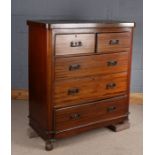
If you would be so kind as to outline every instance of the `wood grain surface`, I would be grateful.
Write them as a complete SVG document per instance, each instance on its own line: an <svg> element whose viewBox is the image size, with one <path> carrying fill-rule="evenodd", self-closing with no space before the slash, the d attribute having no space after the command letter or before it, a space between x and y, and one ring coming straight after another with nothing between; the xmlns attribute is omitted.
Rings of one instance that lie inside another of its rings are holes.
<svg viewBox="0 0 155 155"><path fill-rule="evenodd" d="M107 119L112 119L116 117L121 116L128 113L127 109L127 98L125 97L119 97L121 98L116 98L107 100L99 101L101 102L96 102L88 104L81 105L55 110L55 119L56 117L55 131L64 130L71 128L77 128L82 125L85 125L91 122L91 123L102 120Z"/></svg>
<svg viewBox="0 0 155 155"><path fill-rule="evenodd" d="M29 27L29 74L29 119L30 119L29 123L31 127L36 129L37 130L39 135L41 135L44 139L51 138L45 131L51 131L52 129L52 123L51 125L52 118L52 114L53 110L51 109L52 107L52 102L51 98L52 96L51 92L52 86L52 80L51 75L52 67L51 63L52 58L51 43L51 30L45 29L42 27L30 26L32 27ZM40 132L39 128L44 130L42 131L44 132Z"/></svg>
<svg viewBox="0 0 155 155"><path fill-rule="evenodd" d="M61 58L56 58L55 63L55 80L57 80L69 78L74 78L87 76L98 75L109 74L121 72L129 70L128 69L128 52L130 51L125 51L127 52L122 52L110 54L102 54L98 55L82 56L73 57Z"/></svg>
<svg viewBox="0 0 155 155"><path fill-rule="evenodd" d="M94 53L95 51L95 34L67 34L63 35L56 35L55 50L55 55L64 55L71 54L88 53Z"/></svg>
<svg viewBox="0 0 155 155"><path fill-rule="evenodd" d="M112 74L104 76L95 76L77 79L66 80L58 81L55 82L55 86L54 99L55 107L59 107L77 104L77 103L81 103L103 99L109 97L117 96L118 95L126 92L127 88L127 72L123 72L123 73ZM68 93L71 92L73 93Z"/></svg>
<svg viewBox="0 0 155 155"><path fill-rule="evenodd" d="M97 36L97 52L114 52L119 51L125 48L130 48L131 44L131 32L124 32L120 33L99 33Z"/></svg>

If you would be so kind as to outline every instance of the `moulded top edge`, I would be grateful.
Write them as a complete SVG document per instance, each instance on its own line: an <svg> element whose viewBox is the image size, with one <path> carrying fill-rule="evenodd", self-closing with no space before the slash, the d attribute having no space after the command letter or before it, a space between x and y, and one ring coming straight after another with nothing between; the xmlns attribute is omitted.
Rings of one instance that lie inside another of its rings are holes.
<svg viewBox="0 0 155 155"><path fill-rule="evenodd" d="M27 21L27 24L30 25L38 25L43 26L47 28L91 28L100 27L98 28L107 27L135 27L135 22L130 22L114 21L109 20L103 21L104 20L97 21L99 20L91 21L93 20L87 21L82 20L84 21L79 20L81 21L64 20L35 20L29 21L31 20Z"/></svg>

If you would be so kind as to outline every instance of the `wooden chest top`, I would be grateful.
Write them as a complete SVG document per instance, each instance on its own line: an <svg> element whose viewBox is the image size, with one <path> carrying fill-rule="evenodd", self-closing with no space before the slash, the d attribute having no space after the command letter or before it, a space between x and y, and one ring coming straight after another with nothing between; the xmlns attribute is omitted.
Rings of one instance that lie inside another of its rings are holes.
<svg viewBox="0 0 155 155"><path fill-rule="evenodd" d="M35 24L42 26L45 26L47 28L92 28L97 27L95 28L102 27L133 27L135 26L135 22L118 21L110 20L32 20L34 21L30 20L26 23L28 23L28 25Z"/></svg>

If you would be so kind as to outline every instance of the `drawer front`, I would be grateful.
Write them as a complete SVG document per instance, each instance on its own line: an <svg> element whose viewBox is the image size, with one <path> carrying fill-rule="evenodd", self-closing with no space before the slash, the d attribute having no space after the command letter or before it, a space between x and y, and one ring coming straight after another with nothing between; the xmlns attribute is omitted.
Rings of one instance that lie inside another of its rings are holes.
<svg viewBox="0 0 155 155"><path fill-rule="evenodd" d="M68 34L64 35L56 35L55 51L55 55L64 55L71 54L88 53L94 53L95 49L95 34Z"/></svg>
<svg viewBox="0 0 155 155"><path fill-rule="evenodd" d="M120 50L122 50L124 48L130 48L131 42L131 32L125 32L123 33L101 33L97 35L97 52L114 52Z"/></svg>
<svg viewBox="0 0 155 155"><path fill-rule="evenodd" d="M114 119L117 117L125 115L129 114L128 113L128 105L127 98L125 97L118 97L120 98L111 99L93 103L80 105L66 108L62 108L57 110L55 110L55 130L58 131L66 130L66 129L78 127L86 125L90 123L94 123L98 121Z"/></svg>
<svg viewBox="0 0 155 155"><path fill-rule="evenodd" d="M127 71L128 65L128 52L119 52L121 53L106 54L96 55L77 57L60 58L56 58L55 74L55 78L56 80L60 79L71 78L87 76L103 74L115 73L120 72Z"/></svg>
<svg viewBox="0 0 155 155"><path fill-rule="evenodd" d="M60 107L70 105L74 105L78 103L80 103L97 100L106 98L116 96L123 93L127 90L127 72L122 72L124 73L111 74L104 76L95 76L78 79L67 80L57 81L55 83L54 98L54 102L56 107Z"/></svg>

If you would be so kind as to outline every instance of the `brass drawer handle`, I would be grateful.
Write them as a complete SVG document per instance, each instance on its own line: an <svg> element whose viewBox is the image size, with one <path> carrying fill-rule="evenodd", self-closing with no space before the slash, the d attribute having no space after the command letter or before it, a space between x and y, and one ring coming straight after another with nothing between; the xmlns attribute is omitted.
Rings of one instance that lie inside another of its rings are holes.
<svg viewBox="0 0 155 155"><path fill-rule="evenodd" d="M77 114L72 114L70 117L70 119L75 120L80 119L80 114L76 113Z"/></svg>
<svg viewBox="0 0 155 155"><path fill-rule="evenodd" d="M113 39L109 41L110 46L111 45L115 45L119 44L119 40Z"/></svg>
<svg viewBox="0 0 155 155"><path fill-rule="evenodd" d="M70 47L78 47L82 46L82 42L80 41L74 41L76 42L72 41L70 44Z"/></svg>
<svg viewBox="0 0 155 155"><path fill-rule="evenodd" d="M114 106L109 107L107 108L107 112L112 112L116 110L116 107Z"/></svg>
<svg viewBox="0 0 155 155"><path fill-rule="evenodd" d="M116 87L116 84L114 83L109 83L106 85L106 89L112 89Z"/></svg>
<svg viewBox="0 0 155 155"><path fill-rule="evenodd" d="M116 66L117 65L117 61L108 61L107 64L107 66Z"/></svg>
<svg viewBox="0 0 155 155"><path fill-rule="evenodd" d="M80 69L80 65L78 64L73 64L69 66L69 71L72 71Z"/></svg>
<svg viewBox="0 0 155 155"><path fill-rule="evenodd" d="M68 90L68 95L74 95L78 93L79 93L79 89L77 88L72 88Z"/></svg>

